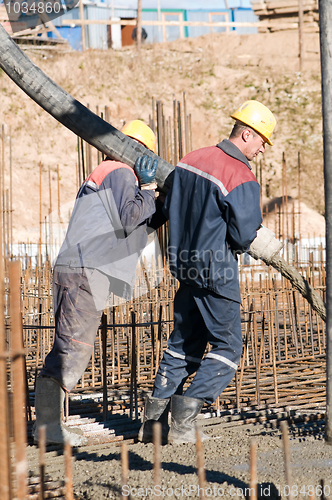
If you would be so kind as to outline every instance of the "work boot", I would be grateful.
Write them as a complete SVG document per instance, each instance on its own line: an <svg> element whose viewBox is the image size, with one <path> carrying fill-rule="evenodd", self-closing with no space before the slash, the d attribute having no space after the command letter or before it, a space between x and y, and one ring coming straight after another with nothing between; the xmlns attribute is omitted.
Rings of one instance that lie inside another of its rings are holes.
<svg viewBox="0 0 332 500"><path fill-rule="evenodd" d="M143 422L138 434L138 440L145 443L153 441L153 424L156 422L160 422L162 425L162 444L166 444L169 430L168 420L169 404L170 398L162 399L150 396L147 396L145 402L144 413L143 418Z"/></svg>
<svg viewBox="0 0 332 500"><path fill-rule="evenodd" d="M174 444L188 443L189 442L196 443L196 427L195 429L196 418L203 406L204 402L202 399L193 398L179 395L173 395L171 398L171 424L168 438L168 442ZM203 440L209 437L202 433L201 438Z"/></svg>
<svg viewBox="0 0 332 500"><path fill-rule="evenodd" d="M88 441L87 438L79 434L80 430L76 429L72 431L69 427L62 425L62 412L65 394L63 389L56 380L46 377L38 377L36 381L35 400L35 408L36 420L33 431L34 442L38 444L38 432L40 427L46 425L46 444L61 444L68 443L74 447L86 445Z"/></svg>

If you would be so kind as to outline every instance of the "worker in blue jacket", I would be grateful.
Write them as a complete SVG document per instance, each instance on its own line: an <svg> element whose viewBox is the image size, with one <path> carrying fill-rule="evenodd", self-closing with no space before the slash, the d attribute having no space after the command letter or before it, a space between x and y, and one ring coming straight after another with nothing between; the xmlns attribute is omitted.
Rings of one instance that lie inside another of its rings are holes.
<svg viewBox="0 0 332 500"><path fill-rule="evenodd" d="M65 238L54 266L53 281L53 291L55 322L55 334L53 348L46 357L43 367L36 381L35 400L36 421L34 429L34 439L37 443L39 428L46 424L46 443L63 443L67 441L73 446L85 444L87 440L76 432L65 427L62 423L62 410L65 393L72 390L86 369L91 356L102 313L110 296L120 297L126 300L130 299L136 276L135 272L138 259L147 242L147 225L156 211L155 196L156 185L155 174L158 162L144 155L137 160L134 170L124 163L107 159L100 164L83 183L78 193ZM150 128L141 121L135 120L124 125L122 132L154 151L156 146L156 136Z"/></svg>
<svg viewBox="0 0 332 500"><path fill-rule="evenodd" d="M164 214L169 220L170 231L168 252L171 272L179 280L179 287L174 300L174 329L170 337L155 379L152 396L146 398L143 422L139 434L139 440L145 442L152 439L152 424L156 421L163 423L163 442L179 443L195 441L195 420L204 403L212 404L232 380L239 363L242 350L242 343L237 255L246 251L255 238L262 221L260 205L260 187L251 169L249 162L265 151L265 143L272 145L270 138L276 123L272 112L259 102L252 100L244 103L232 116L236 121L228 140L224 140L215 146L203 148L187 154L176 166L172 186L164 205ZM195 372L195 376L183 395L184 383ZM168 435L167 418L169 405L171 409L171 427ZM205 354L208 343L211 349Z"/></svg>

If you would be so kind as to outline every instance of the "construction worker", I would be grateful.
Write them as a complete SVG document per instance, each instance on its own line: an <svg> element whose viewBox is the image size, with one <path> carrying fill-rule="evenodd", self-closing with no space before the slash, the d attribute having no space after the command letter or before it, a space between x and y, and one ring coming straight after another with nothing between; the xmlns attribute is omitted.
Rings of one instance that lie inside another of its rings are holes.
<svg viewBox="0 0 332 500"><path fill-rule="evenodd" d="M230 136L215 146L203 148L187 154L176 166L172 186L166 197L163 212L169 220L170 236L168 252L171 272L179 280L179 287L174 300L174 329L170 337L155 379L152 395L146 398L143 421L139 433L139 440L145 442L151 441L153 422L161 421L163 429L163 442L178 443L195 441L195 421L204 403L212 404L232 380L240 360L242 345L237 255L246 251L255 238L262 221L260 205L260 188L248 162L264 152L266 143L272 146L271 137L276 121L271 111L258 101L252 100L246 102L231 115L235 122ZM183 387L188 377L195 373L194 378L183 395ZM168 414L169 404L171 412L171 426L168 434ZM204 356L208 343L212 349Z"/></svg>
<svg viewBox="0 0 332 500"><path fill-rule="evenodd" d="M63 443L67 441L73 446L85 444L87 440L76 432L67 428L62 424L62 410L65 393L72 390L86 369L91 356L102 312L110 296L117 296L127 300L131 298L132 287L135 281L135 272L137 260L147 241L147 223L155 212L155 174L158 162L145 155L137 160L135 170L120 162L107 159L100 164L83 183L79 190L66 235L54 267L53 286L55 325L54 346L45 359L44 365L36 381L35 398L36 421L34 431L34 440L38 442L38 432L41 425L47 425L46 439L48 443ZM134 120L125 125L122 130L124 134L140 142L150 150L155 151L156 137L152 130L140 120Z"/></svg>

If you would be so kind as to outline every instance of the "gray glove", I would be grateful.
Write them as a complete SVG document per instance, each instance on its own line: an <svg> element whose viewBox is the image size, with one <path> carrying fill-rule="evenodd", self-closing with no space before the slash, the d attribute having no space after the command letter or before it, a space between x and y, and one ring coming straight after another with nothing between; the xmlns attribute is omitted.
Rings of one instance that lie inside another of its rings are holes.
<svg viewBox="0 0 332 500"><path fill-rule="evenodd" d="M253 240L247 253L254 258L262 260L269 265L273 258L279 253L283 246L282 242L275 238L274 233L262 225L257 232L257 237Z"/></svg>

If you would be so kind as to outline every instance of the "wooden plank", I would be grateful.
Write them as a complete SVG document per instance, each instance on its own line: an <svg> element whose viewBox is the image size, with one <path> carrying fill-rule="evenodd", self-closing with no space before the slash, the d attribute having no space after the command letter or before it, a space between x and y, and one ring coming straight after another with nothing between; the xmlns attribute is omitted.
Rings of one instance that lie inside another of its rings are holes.
<svg viewBox="0 0 332 500"><path fill-rule="evenodd" d="M272 9L286 7L292 7L296 8L297 11L298 9L298 1L296 0L267 0L266 3L266 8L268 9ZM318 10L318 3L314 0L303 0L303 7L305 8L308 6L312 6L312 8Z"/></svg>
<svg viewBox="0 0 332 500"><path fill-rule="evenodd" d="M31 35L31 36L35 34L45 33L49 31L43 27L44 28L38 27L34 28L31 28L16 32L15 33L13 36L18 37L22 36Z"/></svg>
<svg viewBox="0 0 332 500"><path fill-rule="evenodd" d="M252 9L252 10L256 11L257 10L264 10L266 9L266 5L263 3L255 3L251 5Z"/></svg>
<svg viewBox="0 0 332 500"><path fill-rule="evenodd" d="M23 356L18 356L12 359L12 372L13 394L12 412L13 426L15 439L14 444L15 453L16 491L16 495L19 500L25 500L27 492L27 468L26 453L27 437L25 407L26 400L25 387L25 364ZM11 346L13 351L23 351L23 336L20 303L20 260L9 262L10 307L11 325Z"/></svg>
<svg viewBox="0 0 332 500"><path fill-rule="evenodd" d="M298 23L299 19L298 15L285 17L280 15L281 16L275 17L269 16L269 19L271 23L276 23L274 24L282 23L286 24L287 23ZM304 23L309 23L314 21L314 19L313 15L304 15L303 18Z"/></svg>
<svg viewBox="0 0 332 500"><path fill-rule="evenodd" d="M304 23L304 33L309 33L317 32L319 31L319 27L318 23L307 23L309 24ZM275 25L272 27L270 29L271 32L283 31L289 29L294 29L293 25L290 23L288 28L283 25L277 26L279 25ZM297 28L298 27L294 28L297 29Z"/></svg>
<svg viewBox="0 0 332 500"><path fill-rule="evenodd" d="M294 9L293 7L282 7L280 8L275 8L274 11L277 14L291 14L298 15L298 8ZM303 8L303 12L306 13L310 13L312 12L312 8L309 6L304 6Z"/></svg>
<svg viewBox="0 0 332 500"><path fill-rule="evenodd" d="M295 16L291 18L279 17L274 17L270 16L270 17L263 21L261 21L261 26L274 27L278 28L282 27L286 28L290 26L294 28L298 27L298 24L299 20L298 16ZM304 16L304 23L308 26L315 21L315 20L313 16Z"/></svg>
<svg viewBox="0 0 332 500"><path fill-rule="evenodd" d="M145 20L142 22L142 26L180 26L181 24L184 26L196 26L219 27L261 27L262 22L253 22L255 23L246 22L240 23L242 22L204 22L184 21L181 23L178 21L153 21ZM78 19L70 20L70 25L70 26L79 25L106 25L119 24L124 26L127 25L135 25L137 21L133 20L119 20L119 21L110 19L100 20L86 20L82 21ZM298 24L293 22L294 23L285 23L284 29L289 29L289 27L296 28L298 27ZM68 26L69 20L62 20L62 25ZM273 27L273 23L271 24L264 23L264 26ZM278 24L278 29L281 26Z"/></svg>
<svg viewBox="0 0 332 500"><path fill-rule="evenodd" d="M258 10L254 10L254 13L258 16L262 16L270 14L268 13L270 12L266 9L256 9Z"/></svg>
<svg viewBox="0 0 332 500"><path fill-rule="evenodd" d="M140 50L142 38L142 0L138 0L137 13L136 42L137 47L138 51Z"/></svg>
<svg viewBox="0 0 332 500"><path fill-rule="evenodd" d="M84 9L83 0L80 0L79 3L79 14L80 20L83 20L84 18ZM85 28L81 30L82 47L82 51L85 51L86 49Z"/></svg>
<svg viewBox="0 0 332 500"><path fill-rule="evenodd" d="M303 26L304 22L303 18L304 14L303 5L303 0L299 0L299 13L298 11L299 17L299 71L302 72L303 51ZM295 304L295 292L293 292L294 302Z"/></svg>

